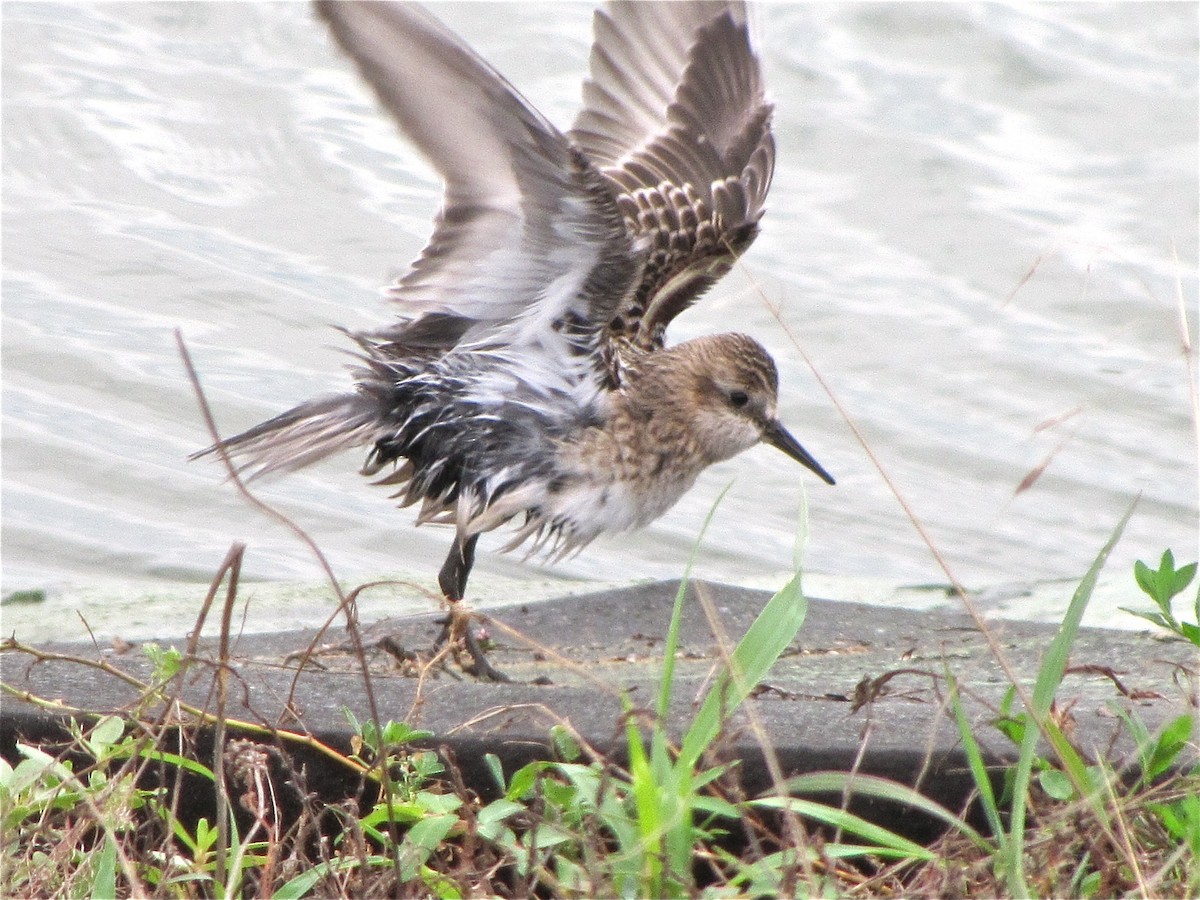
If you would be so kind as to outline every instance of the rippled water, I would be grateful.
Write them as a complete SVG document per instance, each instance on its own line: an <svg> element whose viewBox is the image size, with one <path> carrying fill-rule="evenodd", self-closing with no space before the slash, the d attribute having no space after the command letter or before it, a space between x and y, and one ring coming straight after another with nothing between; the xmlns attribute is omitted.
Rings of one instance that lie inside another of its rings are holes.
<svg viewBox="0 0 1200 900"><path fill-rule="evenodd" d="M1185 558L1197 552L1197 457L1180 326L1180 291L1195 340L1197 223L1197 6L1186 3L1079 5L766 5L759 20L781 151L762 235L738 272L672 329L673 340L736 326L763 340L781 364L784 420L840 482L830 489L765 447L712 469L675 509L643 534L601 540L553 572L603 580L677 576L710 506L728 483L698 570L730 582L789 567L802 492L810 494L808 567L819 572L921 582L946 580L862 446L767 305L777 304L783 321L959 577L971 585L1080 575L1135 494L1143 499L1111 566L1173 548ZM242 503L214 465L184 461L208 441L175 348L173 328L184 332L223 430L231 434L316 393L344 388L345 341L330 326L373 327L391 314L375 290L420 250L439 198L437 182L381 115L304 4L57 4L5 2L3 19L3 590L49 586L60 593L114 579L146 583L207 580L233 538L249 540L248 576L311 581L318 570L296 540ZM449 540L363 485L350 456L261 488L314 535L347 579L409 573L430 582ZM439 13L562 127L572 120L590 38L590 7L561 4L437 5ZM536 565L490 553L485 539L474 587ZM1046 472L1026 491L1016 489L1049 456Z"/></svg>

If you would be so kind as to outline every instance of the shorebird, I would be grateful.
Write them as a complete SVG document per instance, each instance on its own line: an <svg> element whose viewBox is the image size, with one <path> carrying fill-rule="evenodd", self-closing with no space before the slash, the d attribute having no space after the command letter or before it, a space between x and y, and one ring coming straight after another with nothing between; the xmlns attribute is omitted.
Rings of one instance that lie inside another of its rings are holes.
<svg viewBox="0 0 1200 900"><path fill-rule="evenodd" d="M778 384L776 364L758 341L730 332L666 346L665 328L725 273L756 237L774 167L771 112L742 2L617 3L597 11L582 108L569 132L559 131L486 62L427 11L407 3L319 2L316 7L383 105L444 180L444 197L429 243L389 292L399 319L379 330L347 334L357 343L354 391L310 400L221 443L248 477L297 469L349 448L368 447L363 473L396 490L402 507L421 502L417 521L453 524L456 537L437 579L474 661L463 666L481 677L501 677L483 658L460 611L479 536L515 520L517 528L504 551L525 544L554 558L582 547L601 534L645 526L673 505L706 467L762 442L780 449L830 484L835 482L776 417Z"/></svg>

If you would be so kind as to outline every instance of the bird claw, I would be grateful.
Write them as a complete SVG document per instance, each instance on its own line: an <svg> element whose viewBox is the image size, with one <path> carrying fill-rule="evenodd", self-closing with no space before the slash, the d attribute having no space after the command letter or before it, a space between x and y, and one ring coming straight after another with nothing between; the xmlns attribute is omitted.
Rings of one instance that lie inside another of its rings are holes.
<svg viewBox="0 0 1200 900"><path fill-rule="evenodd" d="M478 638L470 628L470 613L454 609L444 618L439 620L443 627L435 643L435 650L448 644L463 671L481 681L500 683L509 683L512 679L492 665L488 660ZM470 658L470 662L465 663L460 656L464 649Z"/></svg>

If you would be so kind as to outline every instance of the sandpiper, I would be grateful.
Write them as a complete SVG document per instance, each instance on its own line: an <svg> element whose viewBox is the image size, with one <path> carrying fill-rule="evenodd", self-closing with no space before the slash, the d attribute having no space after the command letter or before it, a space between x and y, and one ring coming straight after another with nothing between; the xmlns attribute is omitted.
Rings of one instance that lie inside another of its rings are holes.
<svg viewBox="0 0 1200 900"><path fill-rule="evenodd" d="M403 507L421 501L417 522L452 523L456 537L438 578L456 619L480 534L516 520L517 528L505 551L525 543L556 558L606 533L645 526L673 505L706 467L762 442L778 448L831 484L835 481L776 418L778 378L774 362L760 344L742 333L707 336L666 347L666 326L720 278L755 238L775 164L771 114L741 2L618 3L597 11L582 110L566 134L547 121L503 77L428 12L407 3L318 2L318 10L397 123L444 178L444 199L427 247L389 291L400 318L378 331L350 333L358 348L354 391L309 401L222 443L249 477L300 468L349 447L369 447L362 472L395 489ZM475 675L498 678L463 626Z"/></svg>

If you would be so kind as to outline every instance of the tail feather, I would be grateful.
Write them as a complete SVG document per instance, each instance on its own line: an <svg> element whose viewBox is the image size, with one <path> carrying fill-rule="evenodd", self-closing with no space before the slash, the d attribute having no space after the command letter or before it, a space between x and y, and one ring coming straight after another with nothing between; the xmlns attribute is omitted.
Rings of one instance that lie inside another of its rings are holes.
<svg viewBox="0 0 1200 900"><path fill-rule="evenodd" d="M343 450L374 443L383 433L378 402L361 393L321 397L311 400L239 434L191 455L193 459L216 454L221 447L231 456L239 473L251 479L271 473L298 470Z"/></svg>

